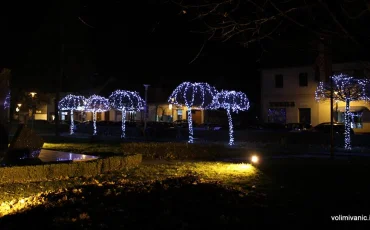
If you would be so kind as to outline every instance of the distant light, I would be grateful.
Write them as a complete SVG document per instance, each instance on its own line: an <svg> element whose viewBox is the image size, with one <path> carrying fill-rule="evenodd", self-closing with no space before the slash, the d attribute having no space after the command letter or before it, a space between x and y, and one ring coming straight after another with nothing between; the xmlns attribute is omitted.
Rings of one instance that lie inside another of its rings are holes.
<svg viewBox="0 0 370 230"><path fill-rule="evenodd" d="M172 110L172 104L169 104L169 110Z"/></svg>
<svg viewBox="0 0 370 230"><path fill-rule="evenodd" d="M251 158L251 162L254 163L258 163L259 161L259 157L255 155L254 154Z"/></svg>
<svg viewBox="0 0 370 230"><path fill-rule="evenodd" d="M32 97L33 99L34 97L37 93L35 92L30 92L30 94Z"/></svg>
<svg viewBox="0 0 370 230"><path fill-rule="evenodd" d="M16 112L19 112L20 110L18 106L16 109Z"/></svg>

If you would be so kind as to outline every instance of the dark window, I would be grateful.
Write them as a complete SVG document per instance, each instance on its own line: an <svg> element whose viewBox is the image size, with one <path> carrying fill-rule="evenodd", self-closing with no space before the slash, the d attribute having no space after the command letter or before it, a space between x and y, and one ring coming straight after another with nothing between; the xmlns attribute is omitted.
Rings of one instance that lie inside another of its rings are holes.
<svg viewBox="0 0 370 230"><path fill-rule="evenodd" d="M277 75L275 75L275 87L278 88L283 88L283 75L279 74Z"/></svg>
<svg viewBox="0 0 370 230"><path fill-rule="evenodd" d="M299 76L299 85L300 87L304 87L308 86L308 74L306 73L300 73Z"/></svg>

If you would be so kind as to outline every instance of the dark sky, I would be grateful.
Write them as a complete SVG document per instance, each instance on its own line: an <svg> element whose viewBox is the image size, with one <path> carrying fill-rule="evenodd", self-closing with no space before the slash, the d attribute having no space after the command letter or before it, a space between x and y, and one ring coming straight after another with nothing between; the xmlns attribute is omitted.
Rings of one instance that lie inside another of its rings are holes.
<svg viewBox="0 0 370 230"><path fill-rule="evenodd" d="M1 49L1 65L11 68L13 73L13 85L35 87L55 85L55 80L59 75L59 71L61 43L65 43L64 56L64 63L65 79L63 79L64 87L89 87L93 84L100 84L110 77L115 77L120 88L129 88L142 87L143 82L155 85L161 85L160 80L168 87L173 87L184 81L206 81L224 88L234 88L244 90L255 88L254 84L258 82L254 58L254 54L234 43L208 42L196 60L188 64L196 57L204 42L204 34L188 32L194 29L186 17L182 17L178 15L179 10L172 5L166 4L156 4L145 1L126 3L126 1L105 1L97 5L84 1L63 1L63 6L58 5L55 1L38 1L19 4L14 2L7 6L8 11L2 16L3 22ZM64 27L63 40L60 34L60 21L62 17ZM88 25L83 24L79 17ZM93 78L94 74L100 78Z"/></svg>
<svg viewBox="0 0 370 230"><path fill-rule="evenodd" d="M11 68L13 75L12 86L16 88L36 88L47 91L54 91L60 75L61 52L61 44L64 44L64 58L62 62L64 67L63 90L78 91L100 85L113 76L116 80L113 87L141 91L145 82L153 86L165 86L170 90L183 81L206 81L221 89L233 89L245 91L251 100L257 102L259 95L259 79L257 70L260 66L256 61L260 56L260 50L252 48L244 48L234 41L225 42L215 41L207 42L198 58L190 64L198 54L205 41L205 35L201 33L190 33L198 28L197 21L191 22L189 16L179 14L180 10L172 4L157 4L161 0L138 1L107 0L103 1L73 0L61 1L8 1L0 4L2 11L0 15L1 30L0 43L0 66ZM288 33L282 30L281 37L265 47L268 51L264 55L264 62L270 65L279 65L290 52L288 47L292 45L292 39L301 42L307 39L307 33L303 33L300 28ZM311 62L307 50L291 52L294 62L301 57L306 64ZM340 51L348 45L341 45ZM64 29L61 34L61 24Z"/></svg>

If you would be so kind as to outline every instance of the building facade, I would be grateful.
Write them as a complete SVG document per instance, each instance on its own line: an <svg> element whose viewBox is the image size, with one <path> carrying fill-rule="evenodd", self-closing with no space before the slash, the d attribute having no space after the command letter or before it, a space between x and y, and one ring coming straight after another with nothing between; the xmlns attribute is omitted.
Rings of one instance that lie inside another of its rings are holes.
<svg viewBox="0 0 370 230"><path fill-rule="evenodd" d="M314 126L324 122L330 122L330 99L320 103L315 100L315 92L319 81L325 80L320 77L320 72L315 70L312 66L304 66L300 67L283 68L267 69L261 70L261 114L264 122L273 123L305 123ZM366 132L370 132L370 107L369 103L362 101L351 102L352 123L352 127L356 133ZM340 64L333 64L332 67L333 74L340 73L345 73L356 77L366 75L366 70L362 63L344 63ZM340 122L344 122L344 116L345 102L334 102L334 120Z"/></svg>

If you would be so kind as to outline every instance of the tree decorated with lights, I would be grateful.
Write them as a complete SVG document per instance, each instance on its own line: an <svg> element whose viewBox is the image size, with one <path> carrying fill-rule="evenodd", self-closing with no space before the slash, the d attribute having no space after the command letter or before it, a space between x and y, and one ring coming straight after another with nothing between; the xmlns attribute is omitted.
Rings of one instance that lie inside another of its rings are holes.
<svg viewBox="0 0 370 230"><path fill-rule="evenodd" d="M66 96L59 101L58 106L59 110L65 110L70 111L70 121L71 119L70 126L70 134L72 135L74 132L74 120L73 115L74 111L83 111L85 108L85 102L86 98L82 96L78 96L70 94Z"/></svg>
<svg viewBox="0 0 370 230"><path fill-rule="evenodd" d="M188 111L187 110L189 133L189 138L188 143L194 143L193 137L193 133L192 114L191 112L192 108L201 109L214 109L213 104L213 100L217 93L216 89L207 83L201 83L183 82L174 90L168 100L168 102L174 104L178 106L186 106Z"/></svg>
<svg viewBox="0 0 370 230"><path fill-rule="evenodd" d="M137 92L122 90L115 90L109 97L109 103L111 107L112 108L118 110L122 112L122 126L121 124L122 131L121 138L125 138L125 128L126 112L129 111L139 111L143 108L145 103L144 101Z"/></svg>
<svg viewBox="0 0 370 230"><path fill-rule="evenodd" d="M330 82L319 82L318 86L315 93L315 97L317 101L325 100L326 99L330 99L332 94L334 100L339 101L345 102L345 116L344 114L345 122L345 137L344 142L346 151L351 149L351 124L350 102L353 101L359 101L363 100L368 101L369 99L368 89L369 85L369 81L366 79L359 79L343 74L340 74L330 77L333 82L333 89Z"/></svg>
<svg viewBox="0 0 370 230"><path fill-rule="evenodd" d="M231 91L225 91L223 90L216 95L213 103L216 108L221 108L226 110L228 118L229 128L229 145L234 145L233 126L231 112L235 112L237 113L240 111L245 111L249 109L250 105L249 106L249 101L245 93L241 92Z"/></svg>
<svg viewBox="0 0 370 230"><path fill-rule="evenodd" d="M85 111L94 113L93 114L93 135L97 135L96 118L96 113L100 112L104 112L109 110L110 108L108 99L104 97L96 95L92 95L86 100L85 107Z"/></svg>

